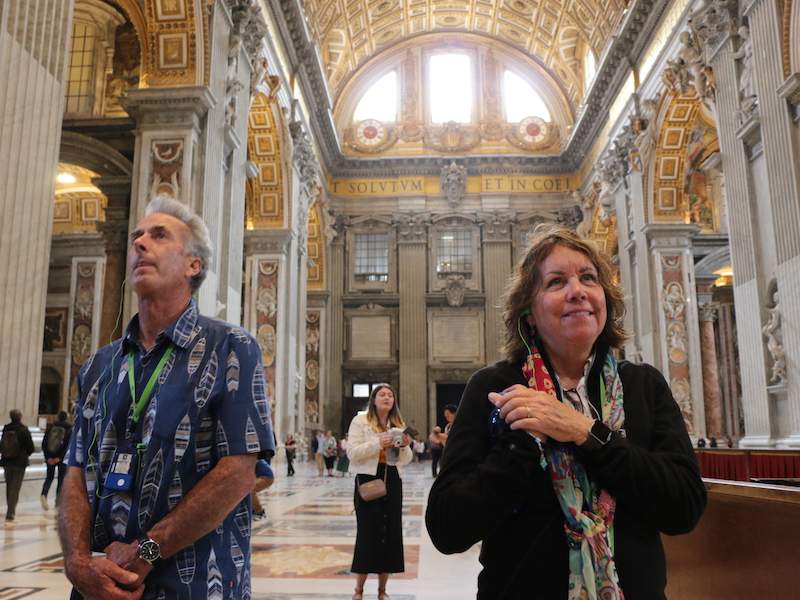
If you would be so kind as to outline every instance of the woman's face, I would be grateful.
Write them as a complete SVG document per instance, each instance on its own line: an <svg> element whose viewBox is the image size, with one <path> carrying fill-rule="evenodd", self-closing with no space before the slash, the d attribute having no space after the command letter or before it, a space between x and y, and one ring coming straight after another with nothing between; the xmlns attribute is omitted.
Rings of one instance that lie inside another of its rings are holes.
<svg viewBox="0 0 800 600"><path fill-rule="evenodd" d="M374 403L377 411L387 413L392 409L395 400L393 392L389 387L381 387L375 396Z"/></svg>
<svg viewBox="0 0 800 600"><path fill-rule="evenodd" d="M555 247L539 267L541 284L532 301L530 323L535 326L542 341L547 346L561 352L571 348L588 353L605 327L607 314L604 289L600 283L597 269L588 256L570 248L561 245Z"/></svg>

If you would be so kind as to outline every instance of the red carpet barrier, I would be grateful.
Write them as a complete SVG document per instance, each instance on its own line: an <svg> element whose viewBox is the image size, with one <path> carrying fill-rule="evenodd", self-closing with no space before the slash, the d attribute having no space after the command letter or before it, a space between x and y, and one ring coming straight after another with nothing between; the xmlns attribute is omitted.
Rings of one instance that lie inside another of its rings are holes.
<svg viewBox="0 0 800 600"><path fill-rule="evenodd" d="M735 481L749 481L753 479L800 479L800 452L777 450L772 451L766 450L709 449L695 449L701 470L701 474L705 478Z"/></svg>

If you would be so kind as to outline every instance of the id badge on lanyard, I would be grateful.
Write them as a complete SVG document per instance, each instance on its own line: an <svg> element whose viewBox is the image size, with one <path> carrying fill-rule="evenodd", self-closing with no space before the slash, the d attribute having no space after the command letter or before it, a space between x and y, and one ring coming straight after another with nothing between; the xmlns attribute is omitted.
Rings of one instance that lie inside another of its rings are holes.
<svg viewBox="0 0 800 600"><path fill-rule="evenodd" d="M108 490L129 492L133 487L138 459L137 453L132 444L126 439L115 453L108 473L105 480L104 487Z"/></svg>
<svg viewBox="0 0 800 600"><path fill-rule="evenodd" d="M129 422L124 440L117 449L104 483L106 489L114 491L130 491L133 487L135 481L142 444L134 444L134 432L142 413L148 404L153 388L163 369L173 352L173 348L171 344L164 353L147 383L140 397L137 399L135 384L134 362L132 354L127 354L128 368L127 372L131 394L131 398L135 403Z"/></svg>

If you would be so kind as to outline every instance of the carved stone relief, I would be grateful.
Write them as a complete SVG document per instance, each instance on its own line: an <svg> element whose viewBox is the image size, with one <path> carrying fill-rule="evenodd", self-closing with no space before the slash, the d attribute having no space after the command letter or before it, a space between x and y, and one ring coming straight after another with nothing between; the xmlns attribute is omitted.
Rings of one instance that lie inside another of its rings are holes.
<svg viewBox="0 0 800 600"><path fill-rule="evenodd" d="M306 339L305 346L306 350L305 375L305 410L306 420L315 423L320 423L320 339L321 335L320 326L321 310L307 310L306 321Z"/></svg>
<svg viewBox="0 0 800 600"><path fill-rule="evenodd" d="M258 267L255 275L257 279L256 306L256 339L260 346L267 385L267 392L273 415L275 413L275 394L277 347L277 325L280 314L280 307L278 301L279 269L279 262L272 260L263 259L258 261Z"/></svg>
<svg viewBox="0 0 800 600"><path fill-rule="evenodd" d="M771 369L769 375L769 381L773 384L781 384L785 382L786 378L786 359L782 341L782 323L777 283L773 280L770 286L773 290L771 296L771 306L767 306L768 318L766 323L762 328L762 332L766 339L766 346L771 362Z"/></svg>
<svg viewBox="0 0 800 600"><path fill-rule="evenodd" d="M151 195L166 194L175 198L181 198L180 178L181 170L183 166L184 148L183 140L154 140L151 146L152 169L151 190Z"/></svg>
<svg viewBox="0 0 800 600"><path fill-rule="evenodd" d="M72 299L72 320L71 338L68 343L71 350L69 363L70 391L70 398L77 398L77 377L81 367L86 361L94 350L93 345L93 332L99 325L94 318L97 291L96 280L97 270L100 264L99 259L84 259L75 261L72 275L74 282L74 295Z"/></svg>
<svg viewBox="0 0 800 600"><path fill-rule="evenodd" d="M457 165L455 161L451 161L450 165L443 167L441 173L441 188L447 198L449 205L454 208L458 206L463 199L464 194L466 193L467 176L466 167Z"/></svg>
<svg viewBox="0 0 800 600"><path fill-rule="evenodd" d="M449 306L457 307L463 304L466 286L464 276L452 274L447 276L445 283L445 294Z"/></svg>
<svg viewBox="0 0 800 600"><path fill-rule="evenodd" d="M740 63L739 82L740 109L738 114L738 118L740 125L744 123L757 113L758 99L755 90L753 72L753 45L748 26L741 26L738 31L738 36L740 40L740 44L738 49L733 56Z"/></svg>

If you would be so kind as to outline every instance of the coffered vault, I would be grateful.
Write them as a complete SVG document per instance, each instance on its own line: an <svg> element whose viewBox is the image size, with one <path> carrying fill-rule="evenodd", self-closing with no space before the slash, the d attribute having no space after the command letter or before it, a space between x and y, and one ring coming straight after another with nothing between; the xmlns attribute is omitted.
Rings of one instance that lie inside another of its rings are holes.
<svg viewBox="0 0 800 600"><path fill-rule="evenodd" d="M385 50L424 34L470 32L526 52L546 68L561 86L576 115L576 122L560 156L504 156L503 163L508 172L528 173L573 171L577 169L606 118L609 103L640 57L658 20L670 2L663 0L262 0L272 5L291 57L301 64L298 81L307 91L311 125L316 131L322 156L330 172L343 176L362 174L366 169L375 174L438 172L448 159L426 157L421 165L419 158L349 158L344 156L332 118L332 110L345 86L369 60ZM593 84L584 91L581 60L589 47L601 62ZM476 174L486 169L496 173L496 159L468 156L462 161L471 173Z"/></svg>
<svg viewBox="0 0 800 600"><path fill-rule="evenodd" d="M309 0L304 0L303 4L324 63L329 84L335 96L354 72L371 57L380 51L416 35L433 32L463 31L485 35L524 51L537 59L559 79L565 91L576 106L580 101L583 91L580 60L589 48L598 57L606 47L629 0Z"/></svg>

